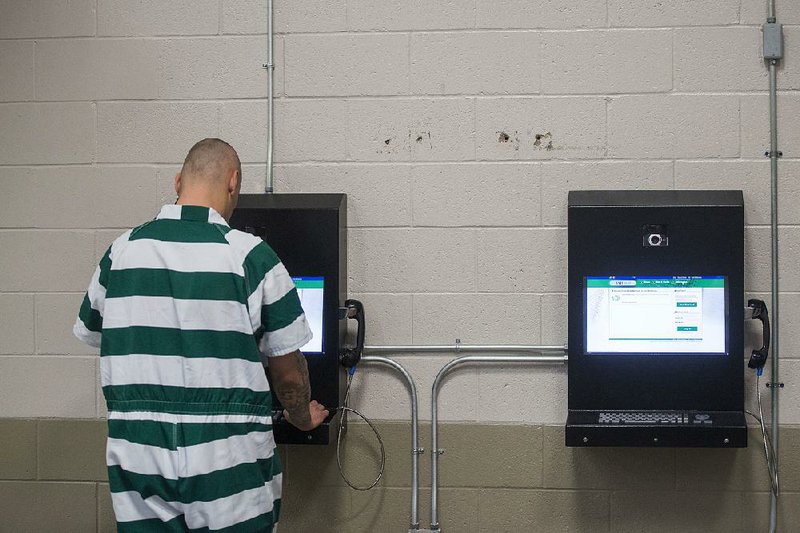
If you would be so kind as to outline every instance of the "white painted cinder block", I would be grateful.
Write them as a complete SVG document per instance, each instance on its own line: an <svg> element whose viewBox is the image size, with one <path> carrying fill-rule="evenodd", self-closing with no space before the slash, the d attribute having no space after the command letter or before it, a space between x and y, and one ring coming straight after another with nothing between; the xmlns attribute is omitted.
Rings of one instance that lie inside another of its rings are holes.
<svg viewBox="0 0 800 533"><path fill-rule="evenodd" d="M675 189L727 189L742 190L744 195L745 211L745 224L750 225L770 223L770 170L768 161L676 161L675 166ZM788 204L795 205L800 197L800 185L796 184L794 177L800 168L795 162L786 162L781 170L779 188L781 201L785 198ZM786 210L779 210L780 223L800 223L800 214L796 209Z"/></svg>
<svg viewBox="0 0 800 533"><path fill-rule="evenodd" d="M606 26L606 3L593 0L573 0L569 2L564 2L560 0L545 0L538 2L531 2L527 0L497 0L492 2L482 1L477 1L477 28L525 29L530 28L555 29L592 28Z"/></svg>
<svg viewBox="0 0 800 533"><path fill-rule="evenodd" d="M35 299L36 317L36 353L41 354L74 355L98 355L99 350L81 342L73 335L72 330L84 297L83 293L77 292L66 294L37 294Z"/></svg>
<svg viewBox="0 0 800 533"><path fill-rule="evenodd" d="M454 344L457 337L463 344L538 344L540 336L540 296L535 294L414 294L413 299L413 344Z"/></svg>
<svg viewBox="0 0 800 533"><path fill-rule="evenodd" d="M769 291L771 286L771 250L770 246L771 242L770 231L768 227L745 227L744 249L745 257L745 290L749 292L762 292Z"/></svg>
<svg viewBox="0 0 800 533"><path fill-rule="evenodd" d="M522 363L518 364L499 364L495 366L482 366L478 371L477 382L477 419L501 422L517 422L533 424L562 424L566 422L567 408L567 367L563 364L539 364Z"/></svg>
<svg viewBox="0 0 800 533"><path fill-rule="evenodd" d="M21 228L85 228L106 227L125 228L138 225L144 213L150 214L156 206L156 170L152 167L124 167L120 166L102 167L78 166L54 167L0 167L0 192L8 201L7 208L0 211L0 227Z"/></svg>
<svg viewBox="0 0 800 533"><path fill-rule="evenodd" d="M724 28L680 28L674 30L675 80L675 90L685 92L711 91L764 90L768 87L767 72L762 55L762 41L760 29L753 27L728 27Z"/></svg>
<svg viewBox="0 0 800 533"><path fill-rule="evenodd" d="M769 112L769 101L767 95L742 95L741 100L741 149L742 157L763 158L770 145ZM800 127L796 121L791 118L800 115L800 94L790 93L778 93L778 136L779 150L783 152L785 158L795 158L800 157Z"/></svg>
<svg viewBox="0 0 800 533"><path fill-rule="evenodd" d="M475 112L474 101L470 99L425 99L394 99L390 100L354 99L347 102L348 115L347 126L347 159L365 161L437 161L470 160L475 157Z"/></svg>
<svg viewBox="0 0 800 533"><path fill-rule="evenodd" d="M158 61L159 49L157 41L122 39L54 39L38 41L36 45L36 97L40 100L154 99L158 96Z"/></svg>
<svg viewBox="0 0 800 533"><path fill-rule="evenodd" d="M554 32L542 34L542 92L551 94L600 93L664 92L672 89L672 32L668 30L597 30L599 31Z"/></svg>
<svg viewBox="0 0 800 533"><path fill-rule="evenodd" d="M346 2L342 0L310 0L302 2L287 0L274 1L274 31L283 33L302 32L329 32L344 31L346 27ZM227 34L267 34L267 4L262 0L222 0L222 31Z"/></svg>
<svg viewBox="0 0 800 533"><path fill-rule="evenodd" d="M349 297L360 301L364 304L365 312L369 314L365 340L365 345L385 345L410 344L412 340L412 295L408 294L374 293L370 294L353 292L351 288L349 292Z"/></svg>
<svg viewBox="0 0 800 533"><path fill-rule="evenodd" d="M567 294L557 293L550 293L541 295L541 341L542 345L551 346L567 346L567 327L568 323Z"/></svg>
<svg viewBox="0 0 800 533"><path fill-rule="evenodd" d="M93 253L94 245L93 233L87 231L40 231L10 230L0 232L0 249L4 250L0 258L0 291L82 291L87 287L95 268Z"/></svg>
<svg viewBox="0 0 800 533"><path fill-rule="evenodd" d="M97 0L97 30L99 36L140 36L217 34L219 29L219 13L217 0L171 0L167 2L159 0L141 0L134 2L127 0Z"/></svg>
<svg viewBox="0 0 800 533"><path fill-rule="evenodd" d="M542 221L544 225L567 226L567 211L568 191L573 190L662 189L671 189L673 184L673 163L664 161L652 162L629 161L623 162L609 161L599 162L549 162L541 165L542 192Z"/></svg>
<svg viewBox="0 0 800 533"><path fill-rule="evenodd" d="M601 97L572 97L566 98L534 97L530 98L478 98L477 103L476 119L477 137L477 160L578 159L603 157L606 151L605 102Z"/></svg>
<svg viewBox="0 0 800 533"><path fill-rule="evenodd" d="M407 165L322 164L308 165L282 165L275 168L275 179L274 188L276 192L308 192L341 193L347 194L347 222L349 227L369 226L374 227L405 226L411 225L411 167Z"/></svg>
<svg viewBox="0 0 800 533"><path fill-rule="evenodd" d="M286 40L286 93L290 96L388 95L398 95L407 94L409 90L409 37L404 34L326 34L322 35L287 35Z"/></svg>
<svg viewBox="0 0 800 533"><path fill-rule="evenodd" d="M771 232L768 226L745 228L745 289L750 292L766 292L771 290ZM780 227L778 235L779 265L779 291L784 292L800 292L800 271L796 268L800 257L800 228L793 226L788 227Z"/></svg>
<svg viewBox="0 0 800 533"><path fill-rule="evenodd" d="M276 192L347 192L349 199L349 294L365 302L370 317L367 344L454 343L537 343L560 346L566 342L566 194L571 189L743 189L746 203L746 285L751 294L769 297L769 223L768 120L766 69L760 57L764 3L737 0L660 2L525 0L482 2L415 0L275 0ZM0 214L0 310L9 317L0 327L0 410L4 416L105 416L95 353L71 338L71 323L97 261L121 231L153 217L160 204L175 201L171 181L191 145L205 136L220 136L233 144L245 164L243 192L262 192L266 174L266 3L261 0L71 0L0 1L0 162L0 195L8 201ZM494 368L464 367L445 380L439 402L441 420L563 424L566 411L566 370L562 367L505 366ZM794 267L800 257L800 158L791 152L800 142L800 130L791 118L800 110L800 99L788 90L800 88L799 15L778 4L779 22L785 23L786 56L781 65L779 203L781 227L781 329L782 381L800 376L800 337L791 333L800 305L800 275ZM355 375L353 404L375 419L409 420L408 392L394 371L374 366ZM455 354L395 356L417 379L421 420L430 419L430 387L435 374ZM797 398L784 389L781 422L800 424Z"/></svg>
<svg viewBox="0 0 800 533"><path fill-rule="evenodd" d="M0 354L30 354L34 352L34 296L30 294L0 294L0 314L3 318L0 322Z"/></svg>
<svg viewBox="0 0 800 533"><path fill-rule="evenodd" d="M540 34L533 32L492 32L446 33L439 32L411 34L411 92L415 94L537 94L540 90L541 67L540 54Z"/></svg>
<svg viewBox="0 0 800 533"><path fill-rule="evenodd" d="M95 36L95 10L96 0L0 0L0 39L48 37L88 36Z"/></svg>
<svg viewBox="0 0 800 533"><path fill-rule="evenodd" d="M20 418L33 417L82 418L93 418L96 414L95 380L97 356L71 357L57 356L53 357L24 356L20 357L0 357L0 410L4 417Z"/></svg>
<svg viewBox="0 0 800 533"><path fill-rule="evenodd" d="M567 270L567 236L566 229L543 228L541 229L487 229L479 231L477 240L478 266L478 292L566 292Z"/></svg>
<svg viewBox="0 0 800 533"><path fill-rule="evenodd" d="M609 25L614 26L645 27L687 26L725 25L738 23L740 0L720 0L713 2L697 2L693 0L672 0L668 2L632 2L625 0L608 0L608 9Z"/></svg>
<svg viewBox="0 0 800 533"><path fill-rule="evenodd" d="M476 287L475 234L474 230L452 229L351 229L348 236L349 280L349 290L355 292L473 292Z"/></svg>
<svg viewBox="0 0 800 533"><path fill-rule="evenodd" d="M738 97L725 95L637 95L613 97L608 104L608 140L609 156L617 158L656 158L735 157L739 155L739 114Z"/></svg>
<svg viewBox="0 0 800 533"><path fill-rule="evenodd" d="M155 102L102 102L97 104L97 132L98 158L100 162L168 163L182 162L186 154L193 144L205 137L216 137L218 130L218 105L213 103Z"/></svg>
<svg viewBox="0 0 800 533"><path fill-rule="evenodd" d="M791 386L791 384L796 383L800 380L800 361L796 360L782 360L780 364L779 372L779 381L788 384L785 388L781 389L780 395L779 412L779 422L782 424L800 424L800 388Z"/></svg>
<svg viewBox="0 0 800 533"><path fill-rule="evenodd" d="M800 264L800 227L796 226L790 226L788 227L780 227L778 235L779 245L779 269L780 291L800 292L800 270L797 265Z"/></svg>
<svg viewBox="0 0 800 533"><path fill-rule="evenodd" d="M33 41L12 40L14 41L0 41L0 70L3 74L0 78L0 101L11 102L33 100L34 96L34 45Z"/></svg>
<svg viewBox="0 0 800 533"><path fill-rule="evenodd" d="M475 27L475 7L473 3L460 0L347 0L348 29L356 31L388 31L419 30L462 29Z"/></svg>
<svg viewBox="0 0 800 533"><path fill-rule="evenodd" d="M540 222L540 167L537 163L509 164L492 163L486 164L456 164L416 165L412 169L413 191L413 226L537 226Z"/></svg>
<svg viewBox="0 0 800 533"><path fill-rule="evenodd" d="M92 162L94 154L95 118L94 104L88 103L8 104L0 104L0 151L0 164L51 164L84 163Z"/></svg>
<svg viewBox="0 0 800 533"><path fill-rule="evenodd" d="M219 99L242 98L265 98L268 94L268 73L262 66L267 63L268 53L266 39L259 36L247 37L206 37L167 39L159 41L159 51L158 97L164 99ZM283 37L275 37L274 63L276 67L274 73L274 93L277 97L283 94Z"/></svg>
<svg viewBox="0 0 800 533"><path fill-rule="evenodd" d="M276 100L275 105L275 130L274 153L276 162L305 161L340 161L345 159L346 133L346 109L344 100L303 100ZM220 111L220 136L235 148L243 162L257 162L266 161L267 143L267 106L262 101L222 103Z"/></svg>
<svg viewBox="0 0 800 533"><path fill-rule="evenodd" d="M778 70L778 89L793 90L800 89L800 26L788 26L784 28L784 57L781 61ZM762 63L762 69L767 70L766 63Z"/></svg>

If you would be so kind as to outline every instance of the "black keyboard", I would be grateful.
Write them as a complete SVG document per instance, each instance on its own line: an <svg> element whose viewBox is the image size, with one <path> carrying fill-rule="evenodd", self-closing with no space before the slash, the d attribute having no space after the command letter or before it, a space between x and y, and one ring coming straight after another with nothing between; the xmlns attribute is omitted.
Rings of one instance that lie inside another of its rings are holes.
<svg viewBox="0 0 800 533"><path fill-rule="evenodd" d="M713 424L711 415L707 413L701 413L678 411L645 411L641 412L623 411L618 412L600 412L598 416L598 423L603 424L640 425L708 425Z"/></svg>

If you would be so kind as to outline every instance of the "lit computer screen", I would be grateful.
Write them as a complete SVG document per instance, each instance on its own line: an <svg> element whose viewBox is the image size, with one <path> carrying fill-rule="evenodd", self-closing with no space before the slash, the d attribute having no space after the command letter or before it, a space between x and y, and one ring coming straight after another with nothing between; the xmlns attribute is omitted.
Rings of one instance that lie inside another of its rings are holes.
<svg viewBox="0 0 800 533"><path fill-rule="evenodd" d="M302 347L301 351L305 353L322 353L323 323L324 277L293 277L299 298L308 323L313 334L312 340Z"/></svg>
<svg viewBox="0 0 800 533"><path fill-rule="evenodd" d="M586 296L585 301L585 337L587 354L611 354L626 353L649 354L684 354L689 353L726 354L726 317L725 276L664 276L660 277L608 276L607 277L585 277Z"/></svg>

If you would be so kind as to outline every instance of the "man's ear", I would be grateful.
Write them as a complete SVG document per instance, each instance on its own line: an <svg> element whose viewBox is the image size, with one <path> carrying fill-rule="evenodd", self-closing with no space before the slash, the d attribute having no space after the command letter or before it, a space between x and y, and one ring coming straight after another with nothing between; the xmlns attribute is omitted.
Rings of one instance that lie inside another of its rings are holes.
<svg viewBox="0 0 800 533"><path fill-rule="evenodd" d="M232 172L229 179L228 186L228 191L231 195L237 192L239 187L240 181L240 174L238 169Z"/></svg>
<svg viewBox="0 0 800 533"><path fill-rule="evenodd" d="M178 196L180 196L181 182L181 172L177 172L175 176L174 181L174 188L177 195Z"/></svg>

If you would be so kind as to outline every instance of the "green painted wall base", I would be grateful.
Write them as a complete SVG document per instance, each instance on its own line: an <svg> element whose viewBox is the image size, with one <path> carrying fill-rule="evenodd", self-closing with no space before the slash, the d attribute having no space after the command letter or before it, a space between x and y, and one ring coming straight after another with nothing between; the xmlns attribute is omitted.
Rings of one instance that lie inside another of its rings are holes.
<svg viewBox="0 0 800 533"><path fill-rule="evenodd" d="M766 532L768 524L769 485L757 431L751 428L750 448L733 450L699 449L564 448L562 426L483 425L455 423L441 425L440 498L440 524L444 533L524 531L549 532ZM36 420L0 419L0 530L34 532L67 531L86 532L115 530L104 466L105 420ZM280 530L294 532L407 532L409 526L411 445L408 425L400 422L378 422L387 451L386 471L379 487L369 492L352 491L339 477L334 447L285 446L280 449L285 465L284 504ZM781 465L780 532L800 532L800 426L781 426ZM347 474L357 484L367 484L375 477L379 463L378 445L365 424L352 424L344 441L343 462ZM420 427L420 445L427 448L420 461L420 526L427 528L430 516L430 425Z"/></svg>

